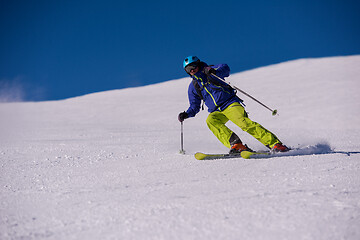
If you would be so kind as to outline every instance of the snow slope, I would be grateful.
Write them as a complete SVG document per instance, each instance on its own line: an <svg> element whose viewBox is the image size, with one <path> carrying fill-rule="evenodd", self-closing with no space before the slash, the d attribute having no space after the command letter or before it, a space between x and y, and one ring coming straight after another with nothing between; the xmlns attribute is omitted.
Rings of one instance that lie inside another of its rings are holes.
<svg viewBox="0 0 360 240"><path fill-rule="evenodd" d="M186 78L143 87L103 92L60 101L48 102L2 103L0 110L0 239L277 239L360 239L360 95L360 55L317 59L301 59L234 74L228 80L269 106L278 109L280 116L272 117L270 112L243 95L250 117L272 131L286 144L292 147L318 146L332 149L334 153L282 157L259 160L233 159L229 160L197 161L192 155L197 151L214 153L227 151L208 130L205 123L207 112L202 110L197 116L184 122L184 145L187 155L178 154L180 146L180 125L177 119L178 113L188 108L187 89L190 79ZM263 146L238 128L229 123L230 127L253 149L264 150Z"/></svg>

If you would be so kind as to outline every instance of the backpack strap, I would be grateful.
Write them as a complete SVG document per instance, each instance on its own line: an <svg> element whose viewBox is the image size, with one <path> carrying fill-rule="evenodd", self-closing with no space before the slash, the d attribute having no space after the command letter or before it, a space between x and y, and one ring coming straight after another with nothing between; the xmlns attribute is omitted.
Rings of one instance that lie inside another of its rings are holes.
<svg viewBox="0 0 360 240"><path fill-rule="evenodd" d="M201 109L204 110L204 100L203 96L201 92L202 89L195 79L193 79L192 82L196 91L198 95L202 101L202 105Z"/></svg>

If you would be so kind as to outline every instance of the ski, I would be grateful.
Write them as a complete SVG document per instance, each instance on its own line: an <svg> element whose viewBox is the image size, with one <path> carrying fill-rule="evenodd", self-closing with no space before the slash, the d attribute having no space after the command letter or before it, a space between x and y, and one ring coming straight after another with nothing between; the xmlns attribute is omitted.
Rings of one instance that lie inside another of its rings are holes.
<svg viewBox="0 0 360 240"><path fill-rule="evenodd" d="M264 158L268 158L275 155L275 154L269 151L267 152L254 152L246 151L242 151L241 153L241 157L245 159L251 159Z"/></svg>
<svg viewBox="0 0 360 240"><path fill-rule="evenodd" d="M220 159L235 158L239 158L242 156L239 154L209 154L198 152L194 155L197 160L205 160Z"/></svg>
<svg viewBox="0 0 360 240"><path fill-rule="evenodd" d="M194 155L197 160L205 160L222 159L241 158L247 159L254 158L264 158L270 155L272 153L268 152L258 152L242 151L241 153L237 154L209 154L198 152Z"/></svg>
<svg viewBox="0 0 360 240"><path fill-rule="evenodd" d="M324 154L337 153L332 150L329 145L325 144L318 144L314 145L310 145L305 147L297 148L293 148L286 152L257 151L253 152L247 151L243 151L238 154L208 154L197 152L194 157L198 160L202 160L225 159L237 158L250 159L256 159L275 158L279 157L300 156L311 155ZM343 152L338 152L341 153Z"/></svg>

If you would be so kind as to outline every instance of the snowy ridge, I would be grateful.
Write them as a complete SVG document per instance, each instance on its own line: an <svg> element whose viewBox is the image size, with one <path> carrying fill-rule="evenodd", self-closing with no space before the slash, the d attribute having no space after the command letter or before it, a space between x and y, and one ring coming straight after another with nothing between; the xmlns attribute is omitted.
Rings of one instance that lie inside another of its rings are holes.
<svg viewBox="0 0 360 240"><path fill-rule="evenodd" d="M196 152L219 153L228 151L208 130L205 121L208 112L202 110L197 116L184 122L184 145L187 155L178 154L180 146L180 125L177 119L178 113L187 109L187 88L191 79L185 78L142 87L102 92L60 101L44 102L0 103L0 239L277 239L360 239L360 174L360 93L360 56L301 59L230 75L229 81L279 112L274 118L270 112L241 94L250 117L272 131L289 147L303 149L296 154L268 159L213 161L196 161L192 155ZM261 151L267 149L229 122L230 126L250 148Z"/></svg>

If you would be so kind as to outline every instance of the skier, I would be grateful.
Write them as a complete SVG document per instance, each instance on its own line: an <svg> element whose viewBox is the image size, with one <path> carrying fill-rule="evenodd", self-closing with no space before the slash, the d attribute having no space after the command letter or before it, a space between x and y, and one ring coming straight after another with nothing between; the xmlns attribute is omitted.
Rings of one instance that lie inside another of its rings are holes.
<svg viewBox="0 0 360 240"><path fill-rule="evenodd" d="M200 61L196 56L190 56L184 59L183 66L184 70L191 76L192 80L188 89L188 95L190 106L187 111L181 112L178 116L178 120L181 122L190 117L194 117L200 110L201 106L201 101L203 100L210 113L206 121L208 127L224 146L230 148L230 154L237 154L244 150L249 151L253 151L245 144L243 144L239 137L225 125L230 120L238 126L244 131L248 133L274 152L285 152L289 150L275 135L257 123L250 120L242 104L242 100L238 98L234 89L226 83L212 76L214 74L222 78L229 77L230 69L227 64L212 65L208 66L205 62Z"/></svg>

